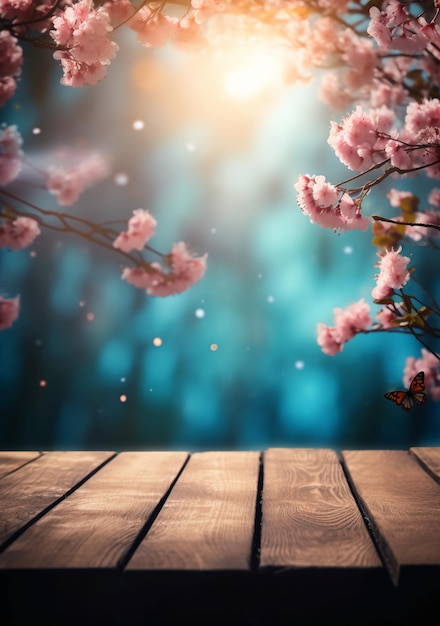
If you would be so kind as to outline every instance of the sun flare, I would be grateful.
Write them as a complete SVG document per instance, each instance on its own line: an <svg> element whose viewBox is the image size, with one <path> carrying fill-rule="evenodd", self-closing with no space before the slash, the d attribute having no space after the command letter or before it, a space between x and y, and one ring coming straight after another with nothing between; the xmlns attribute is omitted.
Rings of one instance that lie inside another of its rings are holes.
<svg viewBox="0 0 440 626"><path fill-rule="evenodd" d="M225 71L224 78L224 86L227 93L230 97L237 99L246 99L251 98L269 89L278 87L281 85L283 77L283 69L279 59L273 54L264 51L246 55L244 59L240 58L239 62L230 67Z"/></svg>

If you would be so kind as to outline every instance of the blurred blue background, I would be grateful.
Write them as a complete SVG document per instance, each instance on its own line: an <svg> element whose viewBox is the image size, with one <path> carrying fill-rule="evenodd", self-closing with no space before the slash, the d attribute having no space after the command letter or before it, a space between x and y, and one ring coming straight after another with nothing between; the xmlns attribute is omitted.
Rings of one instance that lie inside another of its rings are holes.
<svg viewBox="0 0 440 626"><path fill-rule="evenodd" d="M203 280L185 293L167 298L151 298L121 280L121 256L71 236L45 230L30 249L15 252L0 250L0 293L6 297L21 296L21 315L12 328L0 333L0 449L261 449L269 446L406 447L413 445L440 445L440 405L431 401L407 414L383 398L385 392L401 386L405 357L420 355L420 347L412 337L383 334L356 337L335 357L324 356L316 342L316 322L333 323L333 307L344 307L363 296L370 303L377 255L369 232L338 235L310 224L296 205L295 183L300 173L323 174L334 183L349 176L326 144L330 119L339 119L319 102L316 81L306 86L275 87L249 98L228 93L208 64L171 50L149 51L136 44L132 36L119 33L120 50L104 81L93 87L73 89L59 85L61 70L49 51L29 48L17 96L2 110L3 122L18 124L27 158L35 164L57 161L52 150L69 146L99 150L109 157L112 175L88 191L68 211L95 221L127 220L135 208L148 208L158 221L157 235L150 243L166 254L174 242L185 241L199 256L208 252L208 270ZM434 250L413 250L413 261L426 286L439 295ZM55 198L26 184L27 168L12 187L43 208L57 209ZM383 185L364 206L372 212L392 215ZM425 201L432 184L413 179L400 188L415 188ZM132 127L136 119L145 122L140 130ZM127 176L127 184L121 185L121 173Z"/></svg>

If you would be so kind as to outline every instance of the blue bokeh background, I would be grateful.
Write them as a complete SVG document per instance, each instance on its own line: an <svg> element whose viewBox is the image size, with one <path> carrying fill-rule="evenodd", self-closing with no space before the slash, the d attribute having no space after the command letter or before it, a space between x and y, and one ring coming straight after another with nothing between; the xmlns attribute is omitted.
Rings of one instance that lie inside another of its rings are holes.
<svg viewBox="0 0 440 626"><path fill-rule="evenodd" d="M256 449L270 446L399 447L440 444L440 405L431 401L407 414L383 398L385 392L401 385L405 357L420 355L420 347L412 337L383 334L356 337L337 357L324 356L316 342L316 322L332 323L334 306L344 307L363 296L370 303L377 251L371 244L371 232L339 235L312 225L296 206L294 184L300 173L323 174L334 183L349 176L326 144L330 119L341 116L328 111L317 97L317 83L281 88L250 101L228 99L202 66L191 64L185 55L170 50L148 51L121 33L121 49L102 84L76 90L59 85L60 69L48 50L26 49L27 59L17 95L3 110L3 121L19 125L28 159L37 165L54 159L52 149L70 146L102 150L111 159L112 177L86 192L69 211L96 221L127 220L135 208L148 208L158 221L158 232L150 244L165 252L182 239L198 254L209 253L206 277L186 293L168 298L151 298L121 280L121 256L74 237L46 230L31 248L17 252L0 250L0 292L5 297L21 296L21 316L11 329L0 333L0 448L29 449ZM438 295L436 251L413 249L413 262L427 287ZM26 184L27 168L12 188L42 207L56 210L55 198ZM372 213L391 214L384 185L364 205ZM433 183L415 178L399 186L405 189L415 188L425 202ZM115 184L114 174L126 173L128 185ZM134 120L144 120L142 130L133 129Z"/></svg>

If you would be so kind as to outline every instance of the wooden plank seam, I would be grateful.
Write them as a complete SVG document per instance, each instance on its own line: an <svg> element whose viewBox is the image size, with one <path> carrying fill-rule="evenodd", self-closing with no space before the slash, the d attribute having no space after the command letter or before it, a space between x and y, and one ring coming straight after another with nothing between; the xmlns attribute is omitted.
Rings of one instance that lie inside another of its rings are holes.
<svg viewBox="0 0 440 626"><path fill-rule="evenodd" d="M380 559L384 567L387 572L394 587L398 587L398 577L395 573L398 568L397 564L387 545L384 541L369 513L367 505L360 496L356 489L344 460L340 452L336 452L346 479L348 486L359 509L363 520Z"/></svg>
<svg viewBox="0 0 440 626"><path fill-rule="evenodd" d="M417 448L410 448L409 453L417 462L426 473L431 477L438 483L440 484L440 477L429 465L418 453Z"/></svg>
<svg viewBox="0 0 440 626"><path fill-rule="evenodd" d="M0 479L2 479L20 470L27 465L34 462L42 457L44 453L42 451L38 451L38 455L26 461L25 461L20 465L0 475Z"/></svg>
<svg viewBox="0 0 440 626"><path fill-rule="evenodd" d="M126 566L154 523L164 505L187 465L191 457L189 453L181 468L168 489L160 499L150 515L146 520L145 524L142 526L133 542L124 555L121 556L116 565L117 569L123 570Z"/></svg>
<svg viewBox="0 0 440 626"><path fill-rule="evenodd" d="M258 571L260 563L261 543L262 515L262 498L264 479L264 473L263 454L261 451L259 458L259 468L255 509L254 528L254 532L251 547L250 567L251 571Z"/></svg>
<svg viewBox="0 0 440 626"><path fill-rule="evenodd" d="M113 453L108 459L106 459L85 476L77 483L67 491L43 509L6 539L0 546L0 554L4 551L15 541L29 528L36 522L54 508L62 501L78 489L108 463L117 456L117 453ZM41 458L45 454L43 452L37 459ZM22 469L23 465L19 468Z"/></svg>

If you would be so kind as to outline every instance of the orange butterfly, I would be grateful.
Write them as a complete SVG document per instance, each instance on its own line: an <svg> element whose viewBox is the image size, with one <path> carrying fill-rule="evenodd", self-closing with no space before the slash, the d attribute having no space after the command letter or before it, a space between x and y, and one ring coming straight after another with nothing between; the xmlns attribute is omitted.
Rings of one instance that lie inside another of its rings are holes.
<svg viewBox="0 0 440 626"><path fill-rule="evenodd" d="M425 393L424 372L420 372L413 378L407 391L397 390L384 394L385 398L389 399L406 411L410 411L415 401L419 404L424 404L427 399L427 394Z"/></svg>

